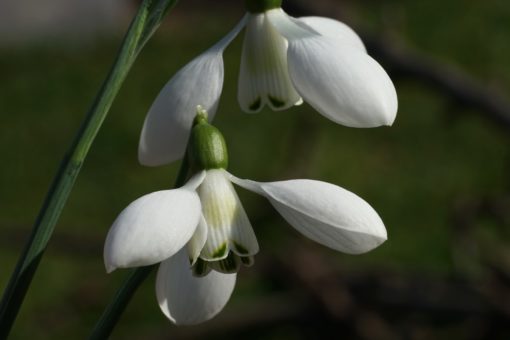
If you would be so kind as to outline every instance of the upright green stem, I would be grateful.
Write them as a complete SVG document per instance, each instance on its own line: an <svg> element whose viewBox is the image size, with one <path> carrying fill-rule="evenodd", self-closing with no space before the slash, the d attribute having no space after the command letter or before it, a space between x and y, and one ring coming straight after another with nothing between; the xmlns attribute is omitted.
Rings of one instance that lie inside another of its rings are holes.
<svg viewBox="0 0 510 340"><path fill-rule="evenodd" d="M129 303L132 297L141 284L149 275L152 270L157 265L152 265L135 269L134 268L115 295L113 299L107 307L96 324L88 340L97 340L108 339L116 324L120 318L123 312ZM179 187L184 185L190 168L187 158L185 158L182 163L177 177L175 183L174 187Z"/></svg>
<svg viewBox="0 0 510 340"><path fill-rule="evenodd" d="M114 64L97 95L78 132L69 150L64 157L57 174L46 197L35 223L30 237L11 277L0 304L0 339L5 339L9 334L34 275L73 186L88 152L122 84L141 49L156 29L164 16L178 0L144 0L129 28Z"/></svg>
<svg viewBox="0 0 510 340"><path fill-rule="evenodd" d="M108 339L114 327L136 291L142 283L156 266L152 264L152 266L141 267L136 269L132 269L129 275L110 303L106 308L101 317L96 324L88 340L97 340Z"/></svg>

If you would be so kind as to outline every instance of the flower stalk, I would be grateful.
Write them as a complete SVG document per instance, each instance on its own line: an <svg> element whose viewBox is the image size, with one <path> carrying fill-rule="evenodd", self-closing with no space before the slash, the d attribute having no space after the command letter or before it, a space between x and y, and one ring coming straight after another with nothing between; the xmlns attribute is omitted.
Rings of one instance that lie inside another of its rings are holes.
<svg viewBox="0 0 510 340"><path fill-rule="evenodd" d="M280 8L282 4L282 0L245 0L245 6L247 11L251 13L261 13L271 9Z"/></svg>
<svg viewBox="0 0 510 340"><path fill-rule="evenodd" d="M32 232L7 286L0 305L0 339L7 338L18 313L27 291L55 227L90 148L113 102L138 54L160 24L165 15L178 0L163 0L157 1L145 0L141 5L128 30L116 59L107 77L99 91L80 128L69 150L64 157L33 227Z"/></svg>

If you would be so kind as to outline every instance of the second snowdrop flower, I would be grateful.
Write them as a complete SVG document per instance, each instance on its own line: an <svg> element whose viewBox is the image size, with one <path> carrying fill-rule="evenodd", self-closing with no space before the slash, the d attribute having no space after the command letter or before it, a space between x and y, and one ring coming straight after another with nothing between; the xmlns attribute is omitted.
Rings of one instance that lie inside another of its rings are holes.
<svg viewBox="0 0 510 340"><path fill-rule="evenodd" d="M211 48L190 62L171 79L159 94L148 113L142 131L139 149L139 159L142 164L153 166L171 162L183 156L191 124L196 103L201 103L213 119L218 105L223 85L224 69L222 54L224 50L242 29L246 27L239 78L238 97L241 108L247 112L259 112L265 105L274 110L283 110L306 101L320 113L334 122L351 127L366 128L392 124L395 118L398 105L396 92L393 83L381 66L367 54L362 41L354 31L340 21L319 17L291 18L280 8L281 0L246 0L248 13L231 32Z"/></svg>
<svg viewBox="0 0 510 340"><path fill-rule="evenodd" d="M194 174L182 188L155 192L144 196L131 203L117 218L109 231L104 247L104 260L108 272L120 268L150 265L161 262L156 283L156 292L161 310L172 321L179 324L194 324L210 319L224 307L233 291L237 271L241 265L253 265L253 256L260 250L255 234L245 211L233 187L233 183L265 197L290 225L307 237L332 249L351 254L360 254L371 250L385 241L387 237L386 230L379 216L369 204L355 194L332 184L311 180L293 180L264 183L236 178L227 171L228 160L225 142L220 132L208 123L204 113L197 115L189 143L189 159Z"/></svg>

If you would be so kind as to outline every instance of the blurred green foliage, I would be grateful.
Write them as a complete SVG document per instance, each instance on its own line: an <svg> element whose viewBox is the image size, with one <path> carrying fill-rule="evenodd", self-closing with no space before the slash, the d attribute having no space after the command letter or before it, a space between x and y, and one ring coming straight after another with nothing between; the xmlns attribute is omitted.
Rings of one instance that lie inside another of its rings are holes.
<svg viewBox="0 0 510 340"><path fill-rule="evenodd" d="M237 39L225 53L226 79L216 124L223 131L230 149L230 171L240 177L269 181L294 177L309 177L338 184L364 197L380 214L388 229L389 239L382 247L366 255L354 257L323 250L341 265L356 271L382 269L447 276L455 269L452 260L452 211L459 201L506 194L508 190L508 133L484 119L476 112L455 106L443 95L413 80L397 80L400 108L395 125L391 128L351 129L333 124L306 105L283 112L265 111L256 115L242 114L238 108L236 91L241 39ZM145 48L134 67L91 151L60 222L15 326L12 339L84 338L125 274L121 270L106 276L103 266L102 242L113 219L129 202L146 193L170 187L177 170L176 165L148 169L139 165L136 157L139 134L145 114L160 89L179 68L225 34L241 15L240 8L226 12L220 9L183 9L169 15L168 23ZM115 55L120 39L107 39L97 42L70 46L44 43L20 49L1 48L0 53L0 153L2 160L0 183L0 289L4 288L59 162ZM455 0L432 1L377 1L347 2L354 23L371 32L383 32L417 50L475 75L482 82L506 92L510 89L510 46L507 42L510 35L510 5L505 1L480 2ZM151 279L140 290L115 333L115 338L145 338L143 334L172 334L168 323L157 308ZM254 222L259 214L272 216L266 225L254 225L263 252L285 245L286 239L299 237L262 199L238 189ZM230 305L241 305L261 291L272 290L270 283L257 281L257 276L244 270ZM486 220L482 227L492 237L498 237L497 225Z"/></svg>

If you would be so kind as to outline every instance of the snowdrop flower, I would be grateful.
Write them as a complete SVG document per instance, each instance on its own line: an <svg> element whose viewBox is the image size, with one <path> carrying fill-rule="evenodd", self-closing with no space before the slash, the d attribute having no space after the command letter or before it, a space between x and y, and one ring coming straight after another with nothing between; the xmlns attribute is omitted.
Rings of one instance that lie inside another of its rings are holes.
<svg viewBox="0 0 510 340"><path fill-rule="evenodd" d="M306 101L320 113L334 122L351 127L366 128L392 124L396 115L398 103L394 85L382 67L368 55L361 40L355 32L343 23L332 19L316 17L291 18L280 8L281 0L246 0L248 13L230 33L208 50L190 62L175 75L161 91L149 111L142 130L139 148L139 160L143 165L156 166L175 161L184 155L186 143L194 116L189 112L193 112L197 103L201 103L210 114L211 121L219 103L224 78L223 51L242 29L246 28L239 75L238 98L241 108L247 112L259 112L265 105L274 110L283 110Z"/></svg>
<svg viewBox="0 0 510 340"><path fill-rule="evenodd" d="M207 118L201 114L195 121L190 140L189 155L195 174L185 185L178 189L158 191L144 196L134 201L117 217L107 236L104 251L105 264L108 272L121 268L151 265L160 263L156 281L156 295L162 312L175 324L196 324L210 319L225 306L234 288L237 272L241 265L249 266L253 264L253 256L260 250L255 234L245 211L233 187L233 183L266 198L288 223L305 236L332 249L351 254L360 254L371 250L386 240L387 236L385 227L379 216L368 203L351 192L329 183L303 179L264 183L237 178L227 171L227 156L225 142L220 132L207 123Z"/></svg>

